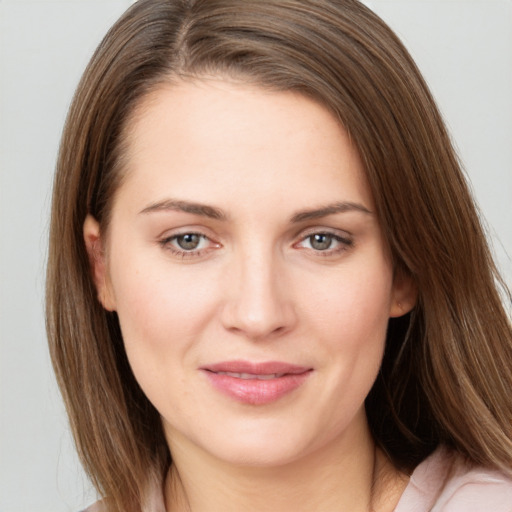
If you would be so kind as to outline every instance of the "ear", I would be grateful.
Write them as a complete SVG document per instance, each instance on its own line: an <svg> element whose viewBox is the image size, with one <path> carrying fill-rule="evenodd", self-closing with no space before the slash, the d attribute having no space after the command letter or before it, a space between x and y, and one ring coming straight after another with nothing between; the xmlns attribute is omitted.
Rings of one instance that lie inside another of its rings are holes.
<svg viewBox="0 0 512 512"><path fill-rule="evenodd" d="M416 284L410 275L401 270L396 270L394 276L392 298L389 317L400 317L410 312L416 304L418 292Z"/></svg>
<svg viewBox="0 0 512 512"><path fill-rule="evenodd" d="M101 236L99 223L92 215L88 214L84 222L83 229L83 233L86 249L88 254L90 267L92 275L97 291L98 299L105 309L109 311L114 311L116 307L112 288L110 282L104 248L104 241Z"/></svg>

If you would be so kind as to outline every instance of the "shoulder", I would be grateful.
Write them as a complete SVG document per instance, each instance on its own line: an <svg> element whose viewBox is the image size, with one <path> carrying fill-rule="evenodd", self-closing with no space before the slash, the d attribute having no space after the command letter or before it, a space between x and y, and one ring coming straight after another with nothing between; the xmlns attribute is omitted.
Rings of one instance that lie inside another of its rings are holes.
<svg viewBox="0 0 512 512"><path fill-rule="evenodd" d="M105 500L101 500L94 503L85 509L79 512L108 512L108 509L105 503Z"/></svg>
<svg viewBox="0 0 512 512"><path fill-rule="evenodd" d="M409 483L395 511L402 512L413 510L420 512L485 512L491 510L495 512L512 512L512 479L508 476L497 471L479 467L469 463L461 456L443 447L437 450L415 469Z"/></svg>
<svg viewBox="0 0 512 512"><path fill-rule="evenodd" d="M512 479L497 471L469 465L462 457L455 457L451 470L433 509L432 512L481 512L485 511L502 512L512 512Z"/></svg>
<svg viewBox="0 0 512 512"><path fill-rule="evenodd" d="M156 478L150 480L144 494L143 503L141 512L166 512L164 501L164 496L162 491L163 487L161 479ZM111 499L108 498L104 498L99 500L80 512L108 512L113 509Z"/></svg>

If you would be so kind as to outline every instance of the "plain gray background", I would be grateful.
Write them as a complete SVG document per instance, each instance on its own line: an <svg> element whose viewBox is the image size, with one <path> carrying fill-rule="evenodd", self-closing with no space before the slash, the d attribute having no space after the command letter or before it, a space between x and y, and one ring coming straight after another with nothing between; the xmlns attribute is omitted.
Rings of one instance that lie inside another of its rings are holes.
<svg viewBox="0 0 512 512"><path fill-rule="evenodd" d="M61 130L67 108L81 72L105 31L131 2L127 0L0 0L0 512L75 512L94 499L94 494L82 473L71 442L61 400L55 385L47 353L43 315L44 273L52 174ZM488 225L498 262L508 283L512 285L512 28L512 0L374 0L366 2L391 25L403 39L426 76L450 128Z"/></svg>

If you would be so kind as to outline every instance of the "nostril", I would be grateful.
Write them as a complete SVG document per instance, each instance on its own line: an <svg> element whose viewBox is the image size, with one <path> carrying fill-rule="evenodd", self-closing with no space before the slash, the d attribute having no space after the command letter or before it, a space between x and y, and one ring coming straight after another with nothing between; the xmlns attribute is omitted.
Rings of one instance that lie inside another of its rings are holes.
<svg viewBox="0 0 512 512"><path fill-rule="evenodd" d="M243 309L240 304L229 306L224 312L222 321L224 328L234 333L256 340L278 336L283 334L292 328L294 321L292 315L283 313L281 309L276 309L259 311L259 315Z"/></svg>

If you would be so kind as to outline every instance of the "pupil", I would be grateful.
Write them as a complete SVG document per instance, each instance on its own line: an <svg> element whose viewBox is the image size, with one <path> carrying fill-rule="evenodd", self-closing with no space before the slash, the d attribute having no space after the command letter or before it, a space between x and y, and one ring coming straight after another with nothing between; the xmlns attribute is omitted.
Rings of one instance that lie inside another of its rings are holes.
<svg viewBox="0 0 512 512"><path fill-rule="evenodd" d="M180 247L185 250L191 250L196 249L199 244L200 240L200 236L196 234L188 234L182 235L177 237L177 242Z"/></svg>
<svg viewBox="0 0 512 512"><path fill-rule="evenodd" d="M325 250L329 248L331 244L332 240L332 239L331 235L323 234L316 234L311 237L310 238L310 242L312 247L317 250Z"/></svg>

